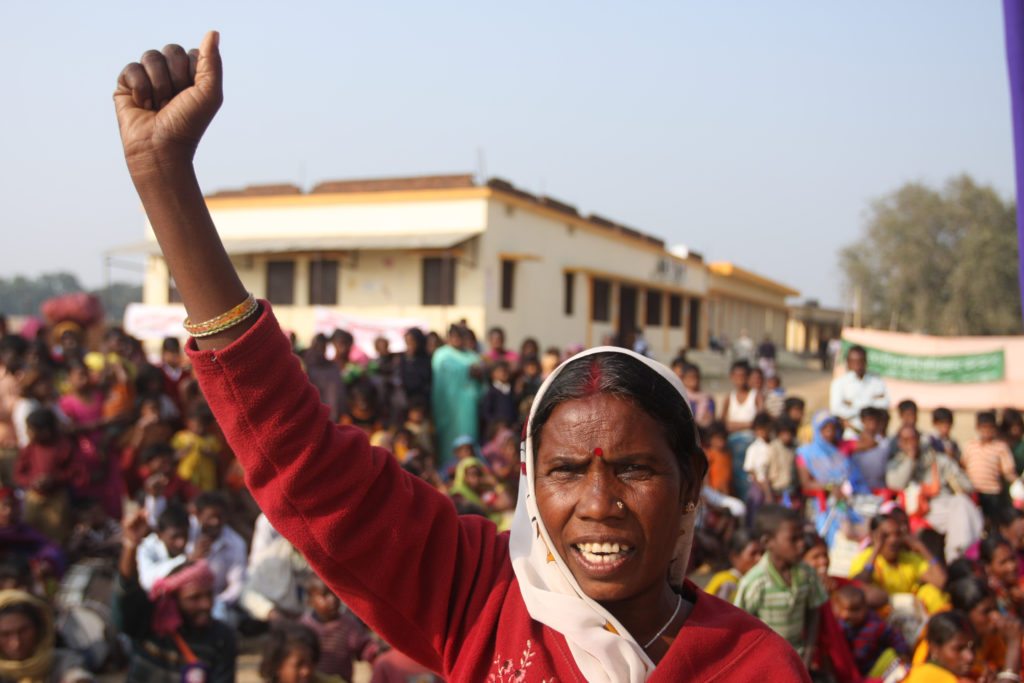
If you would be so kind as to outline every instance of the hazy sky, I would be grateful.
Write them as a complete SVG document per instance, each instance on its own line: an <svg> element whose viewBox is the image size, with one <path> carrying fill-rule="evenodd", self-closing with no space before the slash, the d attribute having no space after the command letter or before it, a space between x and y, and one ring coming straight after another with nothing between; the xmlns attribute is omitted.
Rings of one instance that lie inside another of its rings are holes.
<svg viewBox="0 0 1024 683"><path fill-rule="evenodd" d="M836 251L859 235L868 202L911 179L937 184L963 171L1011 196L1012 152L1001 9L996 0L935 0L624 2L361 2L178 2L0 2L0 53L4 74L0 114L0 223L5 239L0 254L0 276L71 269L93 286L103 282L103 250L142 239L142 218L121 155L110 96L119 70L148 48L175 41L192 48L208 27L221 30L226 74L226 103L209 131L197 159L202 183L208 191L263 182L296 182L308 187L324 179L476 171L482 148L488 173L689 246L712 260L731 260L831 303L842 302ZM116 268L114 279L139 280L137 272Z"/></svg>

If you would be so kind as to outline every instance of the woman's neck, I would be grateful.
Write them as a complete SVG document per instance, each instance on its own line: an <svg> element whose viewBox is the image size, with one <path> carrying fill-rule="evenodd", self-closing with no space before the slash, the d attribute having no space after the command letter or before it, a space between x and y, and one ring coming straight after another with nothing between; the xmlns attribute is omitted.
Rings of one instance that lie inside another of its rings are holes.
<svg viewBox="0 0 1024 683"><path fill-rule="evenodd" d="M602 605L619 621L642 647L655 636L669 621L679 604L679 596L667 582L666 582L632 599ZM663 636L674 637L678 631L678 626L674 624L665 629ZM675 622L681 623L676 615Z"/></svg>

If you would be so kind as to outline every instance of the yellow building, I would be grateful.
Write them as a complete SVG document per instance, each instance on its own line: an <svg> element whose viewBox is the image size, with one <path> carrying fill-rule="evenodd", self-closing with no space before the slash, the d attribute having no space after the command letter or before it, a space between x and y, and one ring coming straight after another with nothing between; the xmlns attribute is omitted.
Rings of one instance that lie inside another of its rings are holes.
<svg viewBox="0 0 1024 683"><path fill-rule="evenodd" d="M703 347L707 341L706 308L710 274L700 255L672 253L660 239L595 215L584 216L574 207L549 197L531 195L500 179L480 185L465 175L322 183L306 194L293 186L265 186L211 195L206 201L226 247L248 290L271 301L283 326L305 342L337 312L383 320L413 321L441 333L451 323L464 319L480 335L492 326L504 327L511 347L530 335L543 346L596 345L608 336L641 328L654 356L666 361L682 347ZM176 293L148 225L146 241L131 248L148 253L143 303L156 308L176 301Z"/></svg>
<svg viewBox="0 0 1024 683"><path fill-rule="evenodd" d="M800 295L797 290L729 262L712 262L708 266L710 276L708 292L709 332L718 340L727 344L734 342L745 333L756 343L768 336L780 349L786 341L788 314L786 298Z"/></svg>

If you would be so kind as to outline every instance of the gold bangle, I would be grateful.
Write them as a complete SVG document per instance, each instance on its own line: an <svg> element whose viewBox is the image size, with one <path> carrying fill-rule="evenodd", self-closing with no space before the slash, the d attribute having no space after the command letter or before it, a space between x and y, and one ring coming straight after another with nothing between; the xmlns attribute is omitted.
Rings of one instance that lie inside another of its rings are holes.
<svg viewBox="0 0 1024 683"><path fill-rule="evenodd" d="M256 314L259 310L259 306L258 302L254 302L253 306L237 318L226 321L220 325L202 332L191 334L195 338L210 337L238 325Z"/></svg>
<svg viewBox="0 0 1024 683"><path fill-rule="evenodd" d="M228 311L204 322L194 323L188 317L184 322L184 328L191 335L195 337L209 336L238 324L252 315L258 309L258 302L250 292L245 300Z"/></svg>

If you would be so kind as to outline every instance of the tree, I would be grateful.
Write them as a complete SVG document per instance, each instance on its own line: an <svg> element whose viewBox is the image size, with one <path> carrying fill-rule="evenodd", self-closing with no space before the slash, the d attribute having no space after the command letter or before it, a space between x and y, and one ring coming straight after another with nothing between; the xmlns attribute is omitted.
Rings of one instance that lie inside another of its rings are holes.
<svg viewBox="0 0 1024 683"><path fill-rule="evenodd" d="M950 180L940 192L919 183L908 183L891 194L872 202L863 238L841 250L839 258L848 294L857 301L865 326L942 335L979 335L1016 334L1022 332L1020 292L1017 287L1017 246L1014 204L1005 201L990 187L977 185L967 174Z"/></svg>

